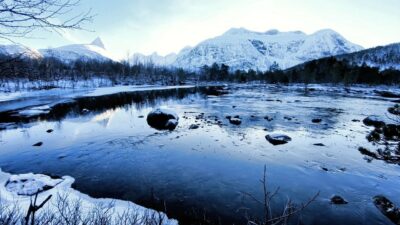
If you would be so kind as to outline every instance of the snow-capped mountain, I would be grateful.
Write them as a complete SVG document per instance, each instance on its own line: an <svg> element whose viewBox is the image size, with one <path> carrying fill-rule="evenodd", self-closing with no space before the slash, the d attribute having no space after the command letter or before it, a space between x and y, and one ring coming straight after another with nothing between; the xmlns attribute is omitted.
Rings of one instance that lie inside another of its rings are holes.
<svg viewBox="0 0 400 225"><path fill-rule="evenodd" d="M76 44L64 46L56 48L43 49L39 49L39 52L45 57L54 57L59 59L65 62L72 62L78 60L78 59L83 60L90 60L107 61L109 60L118 61L111 53L106 50L102 41L100 38L96 38L92 43L88 44Z"/></svg>
<svg viewBox="0 0 400 225"><path fill-rule="evenodd" d="M232 29L220 36L202 42L193 48L179 53L176 60L173 64L174 66L192 70L196 70L205 65L211 65L214 63L227 65L233 70L247 70L251 69L264 71L268 70L274 62L278 63L281 69L285 69L311 60L329 56L354 52L364 49L360 46L352 43L348 41L337 32L328 29L319 31L312 34L308 35L300 31L288 32L280 32L277 30L271 30L264 33L250 31L243 28Z"/></svg>
<svg viewBox="0 0 400 225"><path fill-rule="evenodd" d="M364 64L371 67L376 67L381 69L379 70L393 69L400 70L400 43L396 43L388 45L384 46L381 46L349 54L341 55L336 58L341 59L345 59L351 63L360 66Z"/></svg>
<svg viewBox="0 0 400 225"><path fill-rule="evenodd" d="M11 56L26 58L41 58L42 56L40 52L34 49L29 48L21 45L13 44L15 45L0 45L0 55L4 55Z"/></svg>
<svg viewBox="0 0 400 225"><path fill-rule="evenodd" d="M159 66L168 66L172 65L175 61L177 56L177 54L173 53L170 54L165 56L160 56L159 54L155 53L148 55L149 56L139 53L135 53L130 59L130 63L133 64L144 64L146 65L151 64Z"/></svg>

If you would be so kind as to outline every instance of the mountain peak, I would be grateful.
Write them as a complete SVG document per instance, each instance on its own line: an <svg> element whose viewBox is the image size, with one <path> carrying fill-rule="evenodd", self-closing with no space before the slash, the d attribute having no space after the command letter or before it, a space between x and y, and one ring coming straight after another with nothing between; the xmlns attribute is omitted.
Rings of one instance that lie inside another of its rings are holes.
<svg viewBox="0 0 400 225"><path fill-rule="evenodd" d="M313 34L326 35L340 35L339 33L332 29L322 29L317 31Z"/></svg>
<svg viewBox="0 0 400 225"><path fill-rule="evenodd" d="M268 35L275 35L279 33L279 30L277 29L273 29L266 31L265 34Z"/></svg>
<svg viewBox="0 0 400 225"><path fill-rule="evenodd" d="M242 27L240 28L232 28L225 32L224 35L239 35L244 34L253 33L253 32Z"/></svg>
<svg viewBox="0 0 400 225"><path fill-rule="evenodd" d="M99 47L105 49L104 43L102 41L100 37L97 37L92 43L91 41L91 45L94 45Z"/></svg>

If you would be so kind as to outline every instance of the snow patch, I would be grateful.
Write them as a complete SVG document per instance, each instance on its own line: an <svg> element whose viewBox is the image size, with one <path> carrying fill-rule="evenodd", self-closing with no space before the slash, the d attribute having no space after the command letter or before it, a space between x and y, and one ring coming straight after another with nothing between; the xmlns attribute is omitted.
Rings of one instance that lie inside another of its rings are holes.
<svg viewBox="0 0 400 225"><path fill-rule="evenodd" d="M29 173L30 174L11 175L5 185L6 189L10 192L19 195L28 196L32 196L43 191L48 190L63 182L63 179L52 179L51 177L44 175Z"/></svg>

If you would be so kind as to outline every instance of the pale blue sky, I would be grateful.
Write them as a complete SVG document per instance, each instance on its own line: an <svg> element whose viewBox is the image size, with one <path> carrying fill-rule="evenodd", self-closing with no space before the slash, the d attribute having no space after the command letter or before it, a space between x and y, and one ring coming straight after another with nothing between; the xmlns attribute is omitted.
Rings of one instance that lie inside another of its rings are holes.
<svg viewBox="0 0 400 225"><path fill-rule="evenodd" d="M78 31L68 31L62 36L45 32L39 32L35 35L38 39L16 40L24 44L35 48L56 47L62 45L74 43L88 43L98 36L102 38L107 48L117 56L124 57L129 53L140 52L148 54L156 51L161 54L176 52L188 45L192 46L205 39L219 35L233 27L244 27L251 30L264 31L275 28L284 31L301 30L309 34L319 29L330 28L336 30L349 40L365 47L371 47L400 41L400 0L258 0L113 0L81 0L81 10L92 8L93 12L97 15L92 23L85 26L94 32Z"/></svg>

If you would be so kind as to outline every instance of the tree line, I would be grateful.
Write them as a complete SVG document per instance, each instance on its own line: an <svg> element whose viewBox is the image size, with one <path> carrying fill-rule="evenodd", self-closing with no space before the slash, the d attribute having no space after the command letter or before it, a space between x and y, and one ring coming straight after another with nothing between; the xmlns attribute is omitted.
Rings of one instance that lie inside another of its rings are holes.
<svg viewBox="0 0 400 225"><path fill-rule="evenodd" d="M229 81L238 82L261 81L268 83L281 83L285 84L294 83L326 83L350 85L353 84L400 84L400 71L392 69L381 70L364 64L360 66L354 65L345 59L340 60L335 57L326 58L310 61L286 70L281 70L278 64L274 62L268 71L262 72L253 70L243 71L241 70L231 71L228 66L215 64L208 66L203 66L199 73L200 80L211 81Z"/></svg>
<svg viewBox="0 0 400 225"><path fill-rule="evenodd" d="M160 82L163 84L177 84L182 83L187 79L195 75L182 69L162 67L156 66L152 64L138 64L130 65L127 61L119 62L110 60L104 61L82 59L72 62L64 62L56 58L51 57L39 58L30 58L19 55L15 56L0 55L0 81L12 81L16 80L35 81L41 80L42 81L69 80L73 81L86 80L94 78L105 78L110 80L114 85L126 82L133 83L153 83Z"/></svg>
<svg viewBox="0 0 400 225"><path fill-rule="evenodd" d="M327 83L351 85L352 84L396 84L400 83L400 71L394 70L387 70L381 71L377 68L373 68L366 65L356 66L345 60L339 60L334 57L325 58L308 62L286 70L281 70L277 63L272 64L269 71L264 72L252 70L245 71L239 70L233 71L225 64L214 64L210 66L205 65L196 72L192 72L182 69L167 67L157 66L153 64L131 64L126 61L119 62L113 61L101 61L82 59L72 62L67 63L53 57L39 58L31 58L20 56L12 56L2 55L0 58L0 81L11 81L16 80L39 81L69 80L73 81L86 80L100 77L109 79L114 85L127 83L131 84L152 83L157 83L171 85L182 84L186 82L209 81L241 82L260 81L268 83L282 83L286 84L293 83Z"/></svg>

